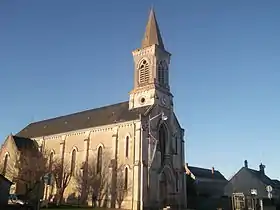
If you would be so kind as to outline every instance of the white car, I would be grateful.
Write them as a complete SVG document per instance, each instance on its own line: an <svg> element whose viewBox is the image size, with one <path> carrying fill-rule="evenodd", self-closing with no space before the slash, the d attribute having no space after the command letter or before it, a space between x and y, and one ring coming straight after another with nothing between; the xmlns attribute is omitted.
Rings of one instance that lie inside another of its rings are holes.
<svg viewBox="0 0 280 210"><path fill-rule="evenodd" d="M17 195L13 194L10 194L8 201L8 204L15 204L24 205L25 204L24 201L23 201L19 199L18 199Z"/></svg>

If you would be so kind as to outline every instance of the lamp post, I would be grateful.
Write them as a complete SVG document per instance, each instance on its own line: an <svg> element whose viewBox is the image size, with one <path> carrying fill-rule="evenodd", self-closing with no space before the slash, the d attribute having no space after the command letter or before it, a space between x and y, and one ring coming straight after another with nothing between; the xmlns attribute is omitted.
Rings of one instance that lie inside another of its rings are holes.
<svg viewBox="0 0 280 210"><path fill-rule="evenodd" d="M158 140L151 134L151 122L156 119L160 117L161 117L162 122L163 121L165 121L169 118L163 113L165 112L161 112L161 113L151 118L150 114L149 116L148 125L148 132L149 142L148 147L149 145L148 152L148 156L149 154L148 161L148 169L150 169L152 162L154 158ZM152 157L150 153L151 151L151 137L155 143L155 148L154 146L153 150Z"/></svg>
<svg viewBox="0 0 280 210"><path fill-rule="evenodd" d="M168 118L164 113L164 112L159 113L159 114L152 117L149 114L148 125L148 193L149 203L150 201L150 170L155 154L157 147L158 140L151 134L151 122L156 119L160 117L161 117L161 120L164 121L168 120ZM155 145L153 148L152 154L151 151L151 142L153 141Z"/></svg>

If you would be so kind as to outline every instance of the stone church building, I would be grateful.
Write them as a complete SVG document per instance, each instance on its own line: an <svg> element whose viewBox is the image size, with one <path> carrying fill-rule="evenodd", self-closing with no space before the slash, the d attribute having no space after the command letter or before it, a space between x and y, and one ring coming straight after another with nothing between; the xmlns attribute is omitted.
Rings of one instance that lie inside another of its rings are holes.
<svg viewBox="0 0 280 210"><path fill-rule="evenodd" d="M134 63L134 88L130 91L128 101L58 117L29 124L14 136L9 136L6 141L15 138L36 140L41 149L48 149L53 155L73 162L77 165L76 170L80 170L78 164L84 163L93 155L98 156L97 161L107 152L110 156L111 161L119 165L124 165L124 178L131 186L122 204L122 208L139 210L152 205L177 205L186 206L185 155L184 130L180 125L173 108L173 97L169 82L169 67L171 55L165 48L157 21L153 10L151 10L149 16L141 47L132 52ZM76 192L71 183L67 188L64 197ZM6 161L8 153L1 157Z"/></svg>

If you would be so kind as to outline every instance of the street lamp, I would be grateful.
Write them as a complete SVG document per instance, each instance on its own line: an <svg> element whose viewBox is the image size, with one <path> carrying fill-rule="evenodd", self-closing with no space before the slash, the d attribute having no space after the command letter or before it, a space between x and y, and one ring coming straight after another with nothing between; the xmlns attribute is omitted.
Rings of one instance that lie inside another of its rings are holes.
<svg viewBox="0 0 280 210"><path fill-rule="evenodd" d="M151 134L151 122L156 119L160 117L161 117L161 120L164 121L168 120L168 117L163 113L165 112L162 112L157 115L153 117L152 118L149 114L148 127L148 160L148 193L149 203L150 201L150 168L152 164L155 154L157 148L157 144L158 140ZM153 149L152 156L151 155L151 139L152 139L155 145Z"/></svg>
<svg viewBox="0 0 280 210"><path fill-rule="evenodd" d="M168 117L163 113L165 112L162 112L157 115L151 118L151 117L149 114L148 129L149 144L148 153L149 154L148 161L148 169L150 169L152 162L154 158L158 140L151 134L151 122L156 119L160 117L161 117L161 120L164 121L168 120ZM151 148L150 146L151 144L151 137L155 143L155 147L153 149L152 158L150 153Z"/></svg>

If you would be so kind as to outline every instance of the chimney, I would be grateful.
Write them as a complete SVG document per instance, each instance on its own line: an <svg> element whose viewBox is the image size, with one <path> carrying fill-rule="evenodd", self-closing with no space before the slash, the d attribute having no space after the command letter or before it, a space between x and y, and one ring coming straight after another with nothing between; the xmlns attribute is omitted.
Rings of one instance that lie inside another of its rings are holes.
<svg viewBox="0 0 280 210"><path fill-rule="evenodd" d="M265 165L262 164L262 162L259 166L259 169L260 173L264 175L265 173Z"/></svg>
<svg viewBox="0 0 280 210"><path fill-rule="evenodd" d="M248 161L246 159L244 162L244 167L247 168L248 168Z"/></svg>
<svg viewBox="0 0 280 210"><path fill-rule="evenodd" d="M212 174L214 174L214 170L215 170L213 166L211 172L212 170Z"/></svg>

